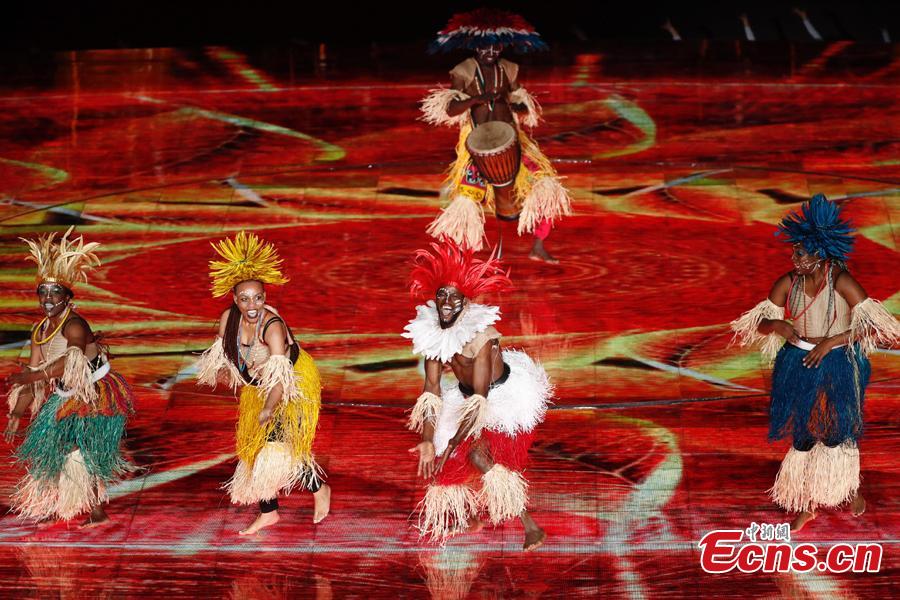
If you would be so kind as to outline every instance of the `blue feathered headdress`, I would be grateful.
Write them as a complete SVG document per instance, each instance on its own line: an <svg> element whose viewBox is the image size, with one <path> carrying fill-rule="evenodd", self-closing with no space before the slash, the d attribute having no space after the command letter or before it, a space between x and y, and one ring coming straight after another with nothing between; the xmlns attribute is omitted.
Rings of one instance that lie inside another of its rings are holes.
<svg viewBox="0 0 900 600"><path fill-rule="evenodd" d="M808 253L816 255L823 259L846 261L852 249L854 238L851 234L855 231L848 220L841 220L841 208L835 203L830 201L822 194L816 194L810 201L803 203L800 213L792 212L783 219L775 235L783 235L790 244L801 244Z"/></svg>
<svg viewBox="0 0 900 600"><path fill-rule="evenodd" d="M475 50L493 45L501 45L506 46L517 52L522 53L538 50L545 50L547 46L533 26L520 16L511 12L489 8L480 8L469 12L454 15L445 28L438 33L438 37L429 47L430 53L460 49Z"/></svg>

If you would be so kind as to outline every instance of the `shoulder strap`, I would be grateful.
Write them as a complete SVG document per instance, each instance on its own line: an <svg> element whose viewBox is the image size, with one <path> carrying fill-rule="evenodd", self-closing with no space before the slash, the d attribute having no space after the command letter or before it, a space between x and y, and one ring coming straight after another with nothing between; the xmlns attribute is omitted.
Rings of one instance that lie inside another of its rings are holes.
<svg viewBox="0 0 900 600"><path fill-rule="evenodd" d="M285 320L277 314L275 316L264 324L260 335L262 340L264 341L266 332L270 325L276 322L281 322L284 326L286 332L288 347L297 344L289 327Z"/></svg>
<svg viewBox="0 0 900 600"><path fill-rule="evenodd" d="M264 341L267 330L273 323L279 322L284 323L284 320L280 316L276 315L269 320L265 323L261 331L260 337Z"/></svg>
<svg viewBox="0 0 900 600"><path fill-rule="evenodd" d="M489 326L483 331L478 333L466 344L464 346L463 350L464 354L468 353L473 357L477 356L484 346L486 344L494 340L499 340L502 336L493 326Z"/></svg>

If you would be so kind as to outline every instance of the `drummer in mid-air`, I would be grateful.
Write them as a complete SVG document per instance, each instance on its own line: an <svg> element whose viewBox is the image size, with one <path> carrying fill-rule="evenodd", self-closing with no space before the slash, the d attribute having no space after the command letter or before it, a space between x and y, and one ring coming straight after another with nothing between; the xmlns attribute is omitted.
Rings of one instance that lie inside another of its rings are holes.
<svg viewBox="0 0 900 600"><path fill-rule="evenodd" d="M545 49L546 45L531 25L518 15L492 9L479 9L454 16L432 45L432 51L462 48L474 50L477 57L466 59L450 71L452 87L432 90L422 103L423 119L430 124L461 127L456 158L443 188L451 202L429 226L428 233L438 238L446 236L463 246L481 250L484 237L484 209L493 210L500 221L518 221L518 234L531 233L535 236L530 259L555 264L559 262L543 246L556 220L571 213L570 199L550 161L520 126L535 127L540 117L540 105L518 82L518 65L499 57L505 47L520 52Z"/></svg>

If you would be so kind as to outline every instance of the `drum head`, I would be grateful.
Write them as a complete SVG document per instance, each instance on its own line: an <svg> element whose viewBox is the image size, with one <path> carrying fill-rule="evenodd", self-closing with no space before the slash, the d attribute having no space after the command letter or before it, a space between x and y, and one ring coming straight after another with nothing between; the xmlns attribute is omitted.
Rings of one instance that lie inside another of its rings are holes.
<svg viewBox="0 0 900 600"><path fill-rule="evenodd" d="M466 144L472 151L488 153L507 147L515 141L516 137L515 129L507 123L500 121L492 121L476 126L469 135Z"/></svg>

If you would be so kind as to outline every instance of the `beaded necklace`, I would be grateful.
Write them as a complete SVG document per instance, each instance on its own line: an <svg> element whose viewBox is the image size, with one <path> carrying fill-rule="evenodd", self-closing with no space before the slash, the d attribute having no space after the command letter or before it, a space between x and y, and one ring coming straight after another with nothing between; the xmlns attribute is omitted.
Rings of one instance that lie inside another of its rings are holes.
<svg viewBox="0 0 900 600"><path fill-rule="evenodd" d="M247 348L246 354L243 353L241 349L242 344L240 343L241 337L241 328L239 325L236 338L236 345L238 356L238 366L239 370L244 370L247 366L247 360L251 354L259 336L260 329L262 322L262 315L260 315L258 319L255 332L251 344ZM243 323L243 317L241 317L240 325Z"/></svg>
<svg viewBox="0 0 900 600"><path fill-rule="evenodd" d="M826 274L812 299L807 304L806 299L805 276L801 275L794 280L789 295L788 309L789 313L786 317L796 321L803 316L803 328L804 332L808 331L808 326L806 314L821 294L824 289L828 288L826 315L831 313L832 317L823 336L827 338L837 318L837 308L834 296L835 295L832 264L828 260L825 267Z"/></svg>
<svg viewBox="0 0 900 600"><path fill-rule="evenodd" d="M480 65L476 60L476 83L480 94L481 93L486 93L486 81ZM499 92L503 77L503 70L496 62L492 67L494 78L494 90ZM495 105L495 100L491 100L489 103L489 111L492 115L494 111Z"/></svg>
<svg viewBox="0 0 900 600"><path fill-rule="evenodd" d="M72 310L71 304L69 305L60 322L50 335L39 341L37 337L41 329L49 320L49 316L45 317L34 330L31 337L32 342L38 345L43 345L51 341L62 328L66 322Z"/></svg>

